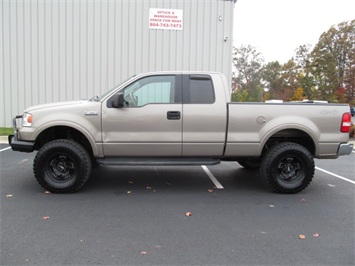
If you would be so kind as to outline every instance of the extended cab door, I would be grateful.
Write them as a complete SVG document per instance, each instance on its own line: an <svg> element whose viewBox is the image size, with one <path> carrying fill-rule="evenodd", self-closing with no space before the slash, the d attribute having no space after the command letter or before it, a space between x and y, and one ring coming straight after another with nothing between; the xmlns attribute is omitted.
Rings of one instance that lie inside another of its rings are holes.
<svg viewBox="0 0 355 266"><path fill-rule="evenodd" d="M220 74L200 74L196 75L183 75L183 156L223 156L226 137L227 119L227 113L226 96L224 90L225 83Z"/></svg>
<svg viewBox="0 0 355 266"><path fill-rule="evenodd" d="M113 156L144 156L148 157L167 156L181 156L182 152L182 75L153 75L141 78L126 86L122 92L124 93L125 105L121 108L116 108L112 107L112 97L103 104L102 130L104 155L108 157Z"/></svg>

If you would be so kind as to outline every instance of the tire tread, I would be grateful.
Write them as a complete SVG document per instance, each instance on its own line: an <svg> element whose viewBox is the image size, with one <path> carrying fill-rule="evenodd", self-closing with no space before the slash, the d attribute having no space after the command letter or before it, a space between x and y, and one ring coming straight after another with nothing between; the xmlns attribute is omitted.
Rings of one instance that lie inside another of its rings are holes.
<svg viewBox="0 0 355 266"><path fill-rule="evenodd" d="M53 193L72 193L76 192L81 189L90 177L91 169L91 159L87 151L78 143L72 140L64 139L58 139L50 142L44 145L38 152L35 157L33 165L33 170L35 178L40 185L45 189ZM43 159L50 150L58 148L60 147L74 151L80 158L81 162L84 166L80 171L80 178L77 179L72 186L65 188L55 188L51 186L44 180L43 173L43 167L41 164Z"/></svg>
<svg viewBox="0 0 355 266"><path fill-rule="evenodd" d="M303 146L299 144L290 142L283 142L285 143L280 143L273 146L268 150L263 159L261 165L260 169L260 173L264 178L267 184L273 192L277 193L288 194L294 194L299 192L305 189L309 185L313 178L315 170L314 162L313 157L309 151ZM305 160L310 167L306 169L306 176L304 180L300 186L291 189L282 187L275 181L272 175L271 170L271 165L274 159L279 155L286 152L294 151L299 152L304 156Z"/></svg>

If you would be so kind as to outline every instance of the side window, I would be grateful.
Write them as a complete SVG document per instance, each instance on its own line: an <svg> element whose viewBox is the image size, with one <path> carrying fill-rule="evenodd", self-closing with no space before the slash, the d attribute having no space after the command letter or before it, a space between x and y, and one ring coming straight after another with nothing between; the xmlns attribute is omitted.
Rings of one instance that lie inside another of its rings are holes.
<svg viewBox="0 0 355 266"><path fill-rule="evenodd" d="M175 103L175 76L149 76L141 79L137 81L125 88L124 93L124 97L127 106L132 107L139 107L151 103Z"/></svg>
<svg viewBox="0 0 355 266"><path fill-rule="evenodd" d="M206 75L190 75L190 80L189 85L190 89L189 93L190 103L200 103L205 104L210 103L214 103L215 100L214 91L213 85L210 76Z"/></svg>

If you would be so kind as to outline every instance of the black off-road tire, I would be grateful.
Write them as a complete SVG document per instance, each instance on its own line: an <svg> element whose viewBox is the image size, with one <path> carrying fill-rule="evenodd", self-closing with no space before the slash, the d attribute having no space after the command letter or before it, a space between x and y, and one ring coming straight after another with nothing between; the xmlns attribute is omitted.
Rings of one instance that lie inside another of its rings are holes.
<svg viewBox="0 0 355 266"><path fill-rule="evenodd" d="M309 185L314 175L315 167L312 154L304 147L296 143L286 142L284 143L280 143L273 146L267 151L261 162L260 175L264 177L266 182L273 192L279 193L290 194L297 193L305 189Z"/></svg>
<svg viewBox="0 0 355 266"><path fill-rule="evenodd" d="M77 191L86 183L90 176L92 166L91 163L91 158L87 151L79 144L71 140L61 139L52 141L44 145L38 152L34 160L33 169L35 177L40 185L47 190L54 193L72 193Z"/></svg>

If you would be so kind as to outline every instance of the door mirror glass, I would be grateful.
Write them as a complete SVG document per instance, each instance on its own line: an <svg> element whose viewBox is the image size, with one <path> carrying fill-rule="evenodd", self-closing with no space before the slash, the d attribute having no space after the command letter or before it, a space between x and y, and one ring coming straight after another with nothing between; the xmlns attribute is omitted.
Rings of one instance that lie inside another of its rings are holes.
<svg viewBox="0 0 355 266"><path fill-rule="evenodd" d="M118 93L113 96L112 105L112 107L117 108L121 108L123 107L125 102L124 98L124 94L122 93Z"/></svg>

